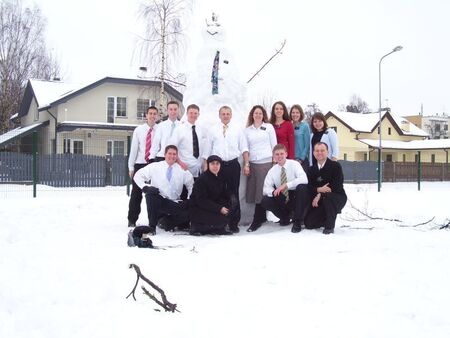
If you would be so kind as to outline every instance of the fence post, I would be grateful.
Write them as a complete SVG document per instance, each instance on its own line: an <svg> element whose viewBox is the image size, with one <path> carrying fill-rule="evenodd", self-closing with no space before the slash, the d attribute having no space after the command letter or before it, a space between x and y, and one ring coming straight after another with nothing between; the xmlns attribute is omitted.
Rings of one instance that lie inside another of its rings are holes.
<svg viewBox="0 0 450 338"><path fill-rule="evenodd" d="M418 151L418 173L417 177L418 187L418 191L422 190L421 189L421 153L422 152Z"/></svg>
<svg viewBox="0 0 450 338"><path fill-rule="evenodd" d="M38 177L37 166L37 131L34 131L32 137L32 153L33 155L32 162L33 186L33 198L36 198L37 192L37 181Z"/></svg>
<svg viewBox="0 0 450 338"><path fill-rule="evenodd" d="M126 190L127 196L130 196L130 186L131 180L128 173L128 160L130 155L131 143L131 137L129 134L127 137L127 150L126 163L125 168L126 168L125 172L126 172L125 178L126 186Z"/></svg>

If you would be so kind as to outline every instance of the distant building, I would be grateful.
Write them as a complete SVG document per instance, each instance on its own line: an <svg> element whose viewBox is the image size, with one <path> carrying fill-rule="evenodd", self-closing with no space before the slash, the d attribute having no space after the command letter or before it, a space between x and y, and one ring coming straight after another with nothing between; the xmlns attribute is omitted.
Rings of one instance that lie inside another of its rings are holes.
<svg viewBox="0 0 450 338"><path fill-rule="evenodd" d="M410 116L405 116L406 119L418 127L429 133L431 139L448 139L450 135L449 132L450 116L444 113L440 115L436 114L431 116L416 115Z"/></svg>
<svg viewBox="0 0 450 338"><path fill-rule="evenodd" d="M15 119L20 121L20 127L0 136L0 148L15 139L19 140L18 145L21 152L31 152L31 133L37 129L39 138L38 149L39 154L62 153L71 153L103 156L108 155L127 155L127 137L132 135L134 128L145 121L145 113L148 106L153 105L158 106L160 82L134 78L105 77L97 81L80 86L59 81L47 81L30 79L27 84L20 109ZM168 84L164 84L166 88L167 101L172 100L179 102L182 108L183 95Z"/></svg>

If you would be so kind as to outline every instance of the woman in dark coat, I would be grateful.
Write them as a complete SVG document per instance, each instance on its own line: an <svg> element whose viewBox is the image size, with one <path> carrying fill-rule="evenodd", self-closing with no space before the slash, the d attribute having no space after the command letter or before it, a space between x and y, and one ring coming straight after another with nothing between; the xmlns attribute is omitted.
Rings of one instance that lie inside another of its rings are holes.
<svg viewBox="0 0 450 338"><path fill-rule="evenodd" d="M225 183L218 175L222 162L219 156L213 155L208 157L207 162L207 170L201 174L194 184L193 191L190 198L190 218L191 222L190 231L190 235L215 234L233 234L225 228L234 214L232 211L236 206L232 207Z"/></svg>

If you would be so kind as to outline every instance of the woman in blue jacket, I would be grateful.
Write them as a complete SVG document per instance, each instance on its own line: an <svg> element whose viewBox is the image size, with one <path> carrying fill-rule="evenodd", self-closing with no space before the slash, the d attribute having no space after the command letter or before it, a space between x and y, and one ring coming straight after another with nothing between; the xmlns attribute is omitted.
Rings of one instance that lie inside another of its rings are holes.
<svg viewBox="0 0 450 338"><path fill-rule="evenodd" d="M302 108L299 104L294 104L290 110L290 117L292 121L294 129L295 143L295 159L300 162L306 173L309 164L308 158L310 150L310 129L308 124L304 120L305 115Z"/></svg>
<svg viewBox="0 0 450 338"><path fill-rule="evenodd" d="M328 158L336 162L339 154L339 145L337 135L334 129L328 127L327 123L323 114L321 113L315 113L311 118L311 141L310 154L309 159L310 165L315 165L317 162L312 154L312 150L315 144L319 142L323 142L327 144L328 148Z"/></svg>

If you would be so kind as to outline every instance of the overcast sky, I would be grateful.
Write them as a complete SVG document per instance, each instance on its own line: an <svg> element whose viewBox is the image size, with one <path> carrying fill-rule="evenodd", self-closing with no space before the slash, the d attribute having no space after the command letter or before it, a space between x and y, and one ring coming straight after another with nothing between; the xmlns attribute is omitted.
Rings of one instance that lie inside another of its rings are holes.
<svg viewBox="0 0 450 338"><path fill-rule="evenodd" d="M242 79L247 79L272 55L283 40L288 40L283 54L275 59L249 86L249 93L252 98L262 95L285 101L288 105L299 102L303 107L315 101L324 112L337 109L340 104L348 103L349 97L355 93L367 101L372 110L378 110L378 64L380 57L389 52L397 45L402 45L404 49L385 58L382 64L382 91L383 105L388 104L397 115L410 115L418 113L423 102L425 116L450 111L450 19L450 0L322 0L308 1L278 0L274 1L258 0L197 0L192 15L200 15L210 8L219 13L221 21L226 28L229 44L228 48L233 52ZM65 79L74 82L85 82L107 75L136 75L141 62L132 59L138 35L143 34L137 21L137 12L139 1L89 0L66 1L56 0L38 0L37 2L48 21L47 34L49 43L61 60ZM188 49L187 53L198 53Z"/></svg>

